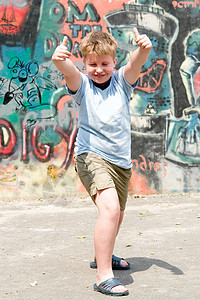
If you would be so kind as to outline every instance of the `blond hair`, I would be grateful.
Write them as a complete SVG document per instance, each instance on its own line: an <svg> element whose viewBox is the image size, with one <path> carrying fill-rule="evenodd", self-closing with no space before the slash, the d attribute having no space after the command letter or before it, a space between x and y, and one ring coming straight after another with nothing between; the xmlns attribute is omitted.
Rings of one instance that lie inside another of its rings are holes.
<svg viewBox="0 0 200 300"><path fill-rule="evenodd" d="M98 31L94 31L86 35L83 39L80 45L80 49L84 59L85 58L86 58L88 54L92 54L94 53L98 55L106 54L110 54L113 58L114 59L116 55L117 47L117 43L115 39L110 33Z"/></svg>

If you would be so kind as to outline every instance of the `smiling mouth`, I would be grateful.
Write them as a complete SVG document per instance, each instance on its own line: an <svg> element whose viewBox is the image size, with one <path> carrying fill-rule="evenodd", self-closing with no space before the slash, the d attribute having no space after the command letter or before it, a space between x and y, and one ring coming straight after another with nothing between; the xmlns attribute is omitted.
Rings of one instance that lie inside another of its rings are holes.
<svg viewBox="0 0 200 300"><path fill-rule="evenodd" d="M102 78L106 75L97 74L94 76L97 78Z"/></svg>
<svg viewBox="0 0 200 300"><path fill-rule="evenodd" d="M4 25L0 25L0 28L4 29L2 30L6 32L12 31L10 32L15 31L17 30L17 26L10 24L2 24Z"/></svg>
<svg viewBox="0 0 200 300"><path fill-rule="evenodd" d="M167 64L164 60L160 59L162 60L158 60L145 72L141 73L138 80L138 84L136 88L145 92L150 93L154 93L158 88L161 84L164 72L166 68Z"/></svg>

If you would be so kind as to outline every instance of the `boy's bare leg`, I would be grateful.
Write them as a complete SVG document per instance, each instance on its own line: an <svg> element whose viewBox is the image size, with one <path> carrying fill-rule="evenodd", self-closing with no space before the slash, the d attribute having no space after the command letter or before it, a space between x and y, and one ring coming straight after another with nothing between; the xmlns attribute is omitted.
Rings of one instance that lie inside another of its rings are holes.
<svg viewBox="0 0 200 300"><path fill-rule="evenodd" d="M118 197L117 193L115 188L109 188L97 192L96 198L95 200L99 213L95 228L94 238L95 250L96 258L98 266L97 273L97 285L106 280L110 278L114 277L112 266L112 255L114 247L116 236L119 228L120 214L120 209ZM113 292L123 292L128 290L123 286L117 286L112 289Z"/></svg>
<svg viewBox="0 0 200 300"><path fill-rule="evenodd" d="M124 215L124 211L121 211L120 209L120 216L118 224L118 228L116 236L117 236L118 232L119 234L120 227L122 223ZM125 260L122 259L120 263L122 267L123 265L125 268L128 264Z"/></svg>
<svg viewBox="0 0 200 300"><path fill-rule="evenodd" d="M120 215L118 224L117 228L117 232L116 237L118 233L123 220L124 215L124 211L121 211L120 209ZM126 261L122 259L120 263L122 267L123 265L125 268L128 264ZM96 261L96 255L94 258L94 261Z"/></svg>

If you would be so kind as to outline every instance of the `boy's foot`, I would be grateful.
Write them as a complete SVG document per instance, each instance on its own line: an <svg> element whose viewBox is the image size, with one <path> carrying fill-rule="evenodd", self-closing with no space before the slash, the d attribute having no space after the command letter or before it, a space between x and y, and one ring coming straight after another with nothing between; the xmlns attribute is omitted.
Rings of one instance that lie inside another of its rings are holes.
<svg viewBox="0 0 200 300"><path fill-rule="evenodd" d="M131 266L129 262L127 262L124 258L120 258L113 255L112 256L112 265L113 269L118 270L126 270L130 269Z"/></svg>
<svg viewBox="0 0 200 300"><path fill-rule="evenodd" d="M112 256L112 269L115 270L126 270L130 269L131 265L127 261L122 258L117 257L113 255ZM94 268L95 269L97 268L97 264L95 260L91 262L90 263L90 268Z"/></svg>
<svg viewBox="0 0 200 300"><path fill-rule="evenodd" d="M104 281L98 285L96 284L94 284L94 290L98 292L100 292L106 295L117 296L122 296L129 295L129 291L115 278L111 278Z"/></svg>

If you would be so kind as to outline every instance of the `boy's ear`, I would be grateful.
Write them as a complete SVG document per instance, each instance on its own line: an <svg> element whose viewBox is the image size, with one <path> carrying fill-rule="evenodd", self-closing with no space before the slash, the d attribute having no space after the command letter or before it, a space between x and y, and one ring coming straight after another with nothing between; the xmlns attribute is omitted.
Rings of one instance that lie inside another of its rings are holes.
<svg viewBox="0 0 200 300"><path fill-rule="evenodd" d="M114 61L114 65L116 65L117 61L117 57L115 57Z"/></svg>

